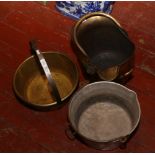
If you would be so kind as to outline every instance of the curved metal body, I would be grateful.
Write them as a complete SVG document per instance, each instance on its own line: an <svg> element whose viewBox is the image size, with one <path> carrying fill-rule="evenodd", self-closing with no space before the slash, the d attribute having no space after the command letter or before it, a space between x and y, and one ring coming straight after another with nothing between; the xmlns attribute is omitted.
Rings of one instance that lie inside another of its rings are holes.
<svg viewBox="0 0 155 155"><path fill-rule="evenodd" d="M113 149L127 142L128 139L138 126L140 119L141 112L139 102L137 96L135 92L117 83L104 81L92 83L87 85L78 91L72 98L70 102L69 109L69 119L71 126L82 141L88 145L97 149L108 150ZM84 121L83 126L83 130L79 128L82 117ZM90 110L92 107L97 105L99 107L94 110ZM121 115L121 111L123 111L128 115ZM120 112L116 110L117 105L121 110ZM85 115L85 121L84 118L84 113L86 114L87 111L87 115ZM109 109L105 110L109 105ZM127 130L124 132L123 134L123 130ZM85 130L87 132L82 132ZM102 106L104 106L103 108L102 110ZM116 129L118 129L117 131L116 133Z"/></svg>
<svg viewBox="0 0 155 155"><path fill-rule="evenodd" d="M84 16L78 21L74 27L73 34L73 42L77 50L76 51L78 57L80 61L86 69L87 73L92 75L96 73L97 73L99 77L103 80L110 80L110 81L120 77L125 76L126 73L131 72L132 72L133 66L134 49L134 45L129 39L127 34L116 20L111 16L104 13L96 12L97 13L92 13ZM125 70L123 66L123 65L126 65Z"/></svg>
<svg viewBox="0 0 155 155"><path fill-rule="evenodd" d="M34 60L37 58L34 56L32 56L25 60L18 68L15 73L13 81L13 86L15 93L25 104L26 105L33 107L39 110L49 109L57 107L59 107L63 105L63 101L69 97L73 92L76 88L78 84L78 79L79 77L77 68L75 64L64 54L56 52L42 52L43 55L47 63L54 80L57 85L58 90L60 94L61 100L62 102L58 104L53 93L53 97L49 88L48 81L38 61Z"/></svg>

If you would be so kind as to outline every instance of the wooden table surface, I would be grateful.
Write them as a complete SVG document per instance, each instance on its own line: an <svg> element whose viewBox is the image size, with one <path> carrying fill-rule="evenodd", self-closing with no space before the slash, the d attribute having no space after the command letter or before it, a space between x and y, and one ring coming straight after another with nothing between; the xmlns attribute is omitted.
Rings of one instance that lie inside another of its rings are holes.
<svg viewBox="0 0 155 155"><path fill-rule="evenodd" d="M78 61L70 44L71 34L72 28L75 22L71 19L60 14L55 8L55 2L50 2L45 6L37 2L0 2L0 152L155 152L155 22L154 18L155 2L115 2L112 14L128 32L131 39L136 46L134 77L125 85L137 92L142 112L139 128L128 143L126 149L120 149L120 148L110 151L102 151L96 150L85 145L78 140L71 140L66 136L65 131L68 126L67 116L68 114L68 102L60 109L55 111L43 112L36 111L26 107L15 97L12 87L12 82L15 71L21 62L31 55L28 42L33 38L37 39L39 47L43 51L60 51L65 53L77 64L80 74L80 82L84 80Z"/></svg>

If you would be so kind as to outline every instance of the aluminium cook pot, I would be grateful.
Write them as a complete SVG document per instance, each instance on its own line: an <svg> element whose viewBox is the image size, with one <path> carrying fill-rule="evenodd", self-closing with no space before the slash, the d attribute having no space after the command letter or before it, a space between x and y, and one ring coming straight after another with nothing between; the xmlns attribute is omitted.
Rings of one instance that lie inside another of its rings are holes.
<svg viewBox="0 0 155 155"><path fill-rule="evenodd" d="M103 81L92 83L85 86L76 93L72 98L69 105L69 121L74 132L73 133L79 137L83 142L92 147L98 149L104 150L108 150L113 149L127 142L127 141L139 124L141 112L139 102L137 96L135 92L119 84L113 82Z"/></svg>

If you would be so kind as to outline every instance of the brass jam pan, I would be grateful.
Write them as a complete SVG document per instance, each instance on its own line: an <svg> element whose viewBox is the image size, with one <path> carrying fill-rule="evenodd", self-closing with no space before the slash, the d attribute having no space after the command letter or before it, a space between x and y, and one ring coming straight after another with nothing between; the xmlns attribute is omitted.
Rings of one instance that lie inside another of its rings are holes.
<svg viewBox="0 0 155 155"><path fill-rule="evenodd" d="M56 107L58 106L56 101L54 97L51 93L49 89L49 87L47 79L40 66L37 62L35 56L31 56L22 63L18 68L15 73L13 83L13 87L16 95L23 101L28 105L38 108L45 108ZM75 64L64 54L57 52L42 52L43 56L44 56L47 63L52 74L54 80L55 80L59 93L60 93L61 101L63 101L69 97L73 92L76 88L78 83L78 77L79 77L77 68Z"/></svg>

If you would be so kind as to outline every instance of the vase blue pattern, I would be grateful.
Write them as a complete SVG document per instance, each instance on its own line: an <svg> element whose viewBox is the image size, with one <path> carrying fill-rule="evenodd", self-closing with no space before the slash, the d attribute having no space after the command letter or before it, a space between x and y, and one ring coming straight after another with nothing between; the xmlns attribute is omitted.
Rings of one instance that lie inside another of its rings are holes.
<svg viewBox="0 0 155 155"><path fill-rule="evenodd" d="M56 8L65 15L69 16L75 19L79 19L80 18L84 15L88 13L101 11L105 13L110 14L112 10L112 6L114 2L112 1L57 1L56 4Z"/></svg>

